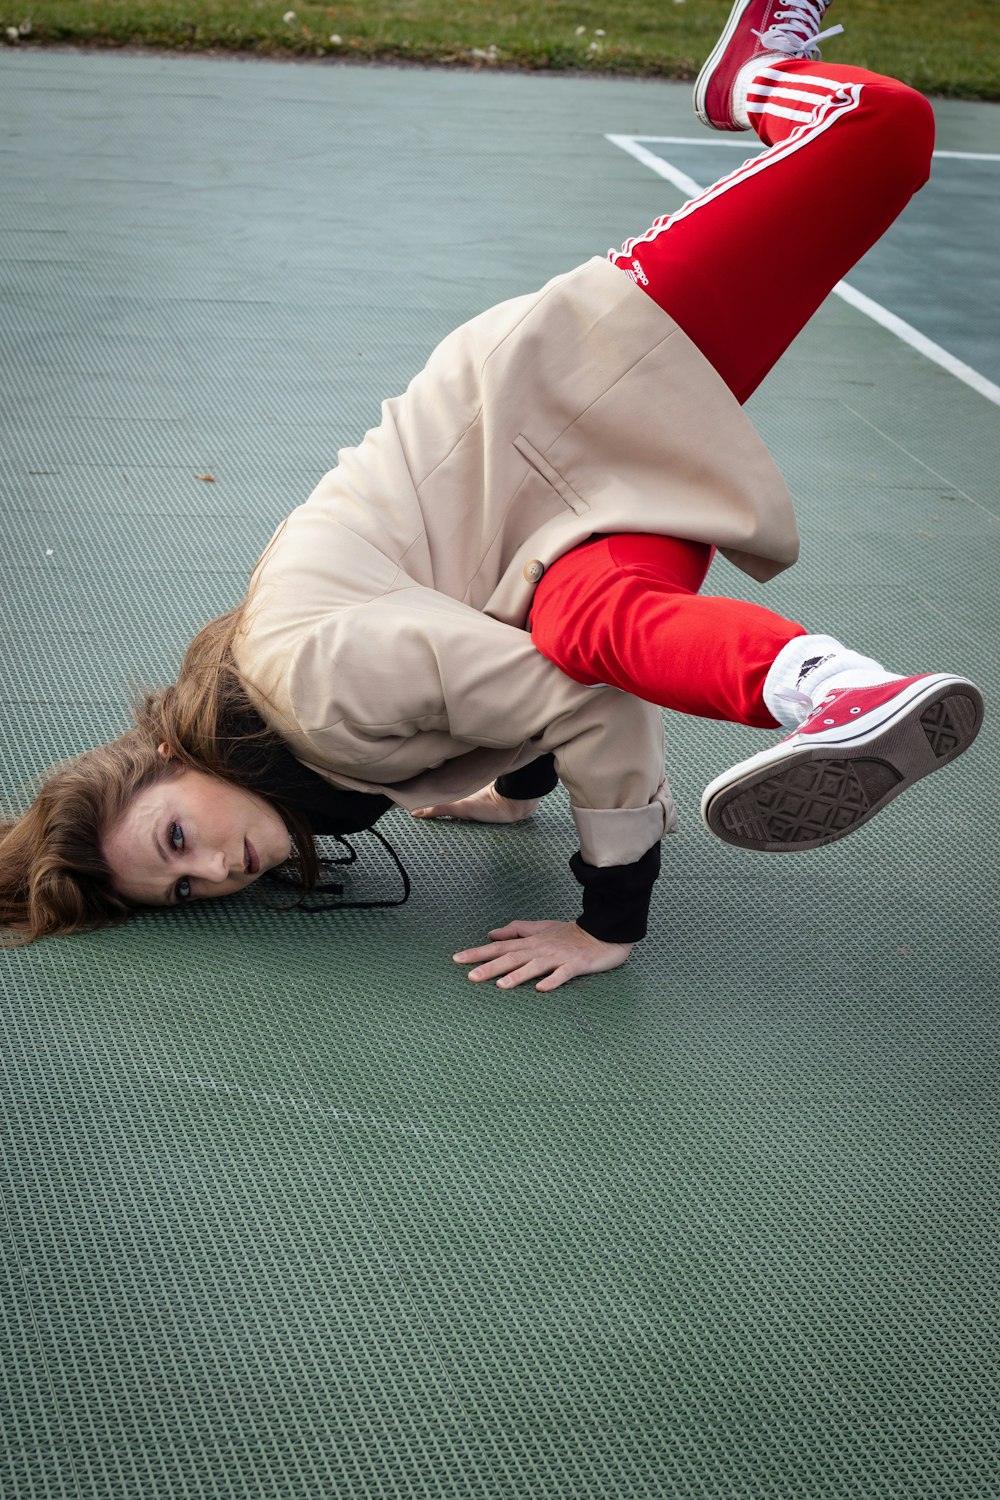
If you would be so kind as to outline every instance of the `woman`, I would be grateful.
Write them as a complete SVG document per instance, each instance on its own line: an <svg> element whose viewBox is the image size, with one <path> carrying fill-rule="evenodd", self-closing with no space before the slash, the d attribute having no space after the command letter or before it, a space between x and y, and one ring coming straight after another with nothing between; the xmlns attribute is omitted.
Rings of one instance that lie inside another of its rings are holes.
<svg viewBox="0 0 1000 1500"><path fill-rule="evenodd" d="M791 499L741 406L830 289L889 225L928 174L934 123L927 101L895 81L817 61L824 0L739 0L694 89L699 117L724 131L753 128L770 149L625 246L462 326L436 349L423 372L274 535L241 607L205 628L188 651L177 685L147 699L130 734L59 772L0 843L0 915L29 938L122 919L133 909L229 894L296 854L307 889L318 872L312 835L368 828L393 804L420 815L509 822L529 815L558 779L568 788L580 845L570 864L584 891L577 922L513 922L455 957L475 979L551 990L569 978L618 966L643 934L663 836L676 822L663 771L662 708L791 732L779 743L724 773L705 791L702 813L713 832L742 847L783 851L816 847L858 827L913 781L962 752L979 731L982 698L966 679L943 673L907 677L758 606L699 594L715 549L762 581L793 563L799 548Z"/></svg>

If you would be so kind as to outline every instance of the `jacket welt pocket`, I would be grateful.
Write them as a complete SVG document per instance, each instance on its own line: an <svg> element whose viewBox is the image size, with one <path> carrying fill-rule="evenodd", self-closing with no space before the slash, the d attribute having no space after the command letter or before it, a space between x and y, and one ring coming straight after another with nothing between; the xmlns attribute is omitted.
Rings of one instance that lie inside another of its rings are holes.
<svg viewBox="0 0 1000 1500"><path fill-rule="evenodd" d="M585 513L591 508L573 489L567 482L523 435L519 434L513 438L513 446L559 495L566 505L579 515Z"/></svg>

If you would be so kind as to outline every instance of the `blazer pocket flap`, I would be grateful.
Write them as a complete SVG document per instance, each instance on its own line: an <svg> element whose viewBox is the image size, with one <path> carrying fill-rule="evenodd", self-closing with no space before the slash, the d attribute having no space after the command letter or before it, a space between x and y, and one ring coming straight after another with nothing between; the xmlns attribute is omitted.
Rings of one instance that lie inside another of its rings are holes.
<svg viewBox="0 0 1000 1500"><path fill-rule="evenodd" d="M551 486L571 509L578 514L585 514L591 507L581 498L558 471L551 466L543 456L521 433L513 438L513 445L526 460Z"/></svg>

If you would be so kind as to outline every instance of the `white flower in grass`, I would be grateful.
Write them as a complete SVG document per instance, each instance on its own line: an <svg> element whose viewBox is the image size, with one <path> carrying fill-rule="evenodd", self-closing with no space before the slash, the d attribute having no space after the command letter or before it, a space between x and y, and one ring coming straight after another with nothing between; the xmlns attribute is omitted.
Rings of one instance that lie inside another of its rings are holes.
<svg viewBox="0 0 1000 1500"><path fill-rule="evenodd" d="M606 35L606 31L603 29L595 29L595 33L594 33L596 37L603 37Z"/></svg>
<svg viewBox="0 0 1000 1500"><path fill-rule="evenodd" d="M583 36L586 32L586 27L582 26L575 27L575 35L579 37L579 36Z"/></svg>
<svg viewBox="0 0 1000 1500"><path fill-rule="evenodd" d="M329 40L332 45L337 46L342 45L342 37L338 34L334 33L330 35Z"/></svg>
<svg viewBox="0 0 1000 1500"><path fill-rule="evenodd" d="M283 22L286 24L291 24L295 19L295 12L290 10L283 14Z"/></svg>
<svg viewBox="0 0 1000 1500"><path fill-rule="evenodd" d="M5 34L6 41L10 44L15 44L21 39L17 27L6 27Z"/></svg>
<svg viewBox="0 0 1000 1500"><path fill-rule="evenodd" d="M20 25L18 28L19 35L23 37L31 34L32 30L32 23L30 18L26 18Z"/></svg>

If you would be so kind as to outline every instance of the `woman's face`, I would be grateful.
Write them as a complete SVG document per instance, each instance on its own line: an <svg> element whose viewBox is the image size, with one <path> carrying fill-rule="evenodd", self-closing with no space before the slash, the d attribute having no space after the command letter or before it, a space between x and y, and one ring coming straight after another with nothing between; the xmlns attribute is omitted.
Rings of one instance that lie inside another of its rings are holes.
<svg viewBox="0 0 1000 1500"><path fill-rule="evenodd" d="M143 905L171 905L232 894L252 883L265 871L286 861L291 851L291 838L281 817L265 798L208 774L186 768L145 788L136 796L123 816L105 837L102 851L112 871L114 888L130 902Z"/></svg>

